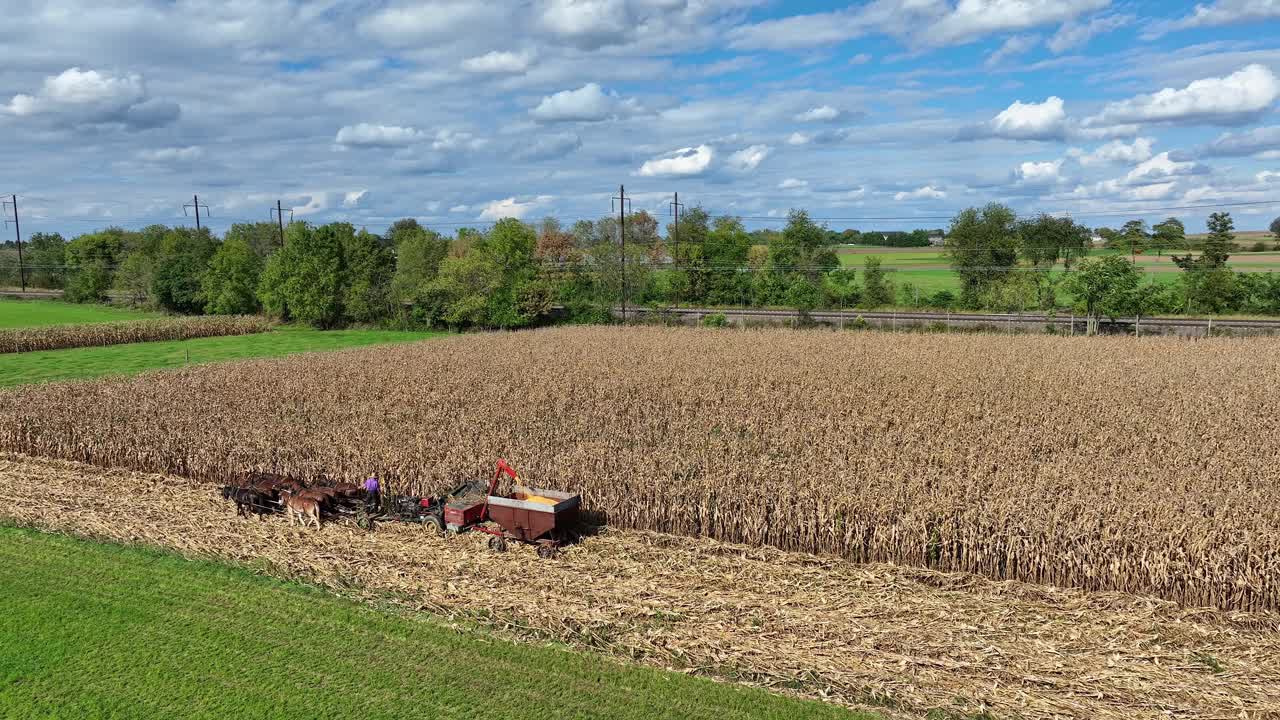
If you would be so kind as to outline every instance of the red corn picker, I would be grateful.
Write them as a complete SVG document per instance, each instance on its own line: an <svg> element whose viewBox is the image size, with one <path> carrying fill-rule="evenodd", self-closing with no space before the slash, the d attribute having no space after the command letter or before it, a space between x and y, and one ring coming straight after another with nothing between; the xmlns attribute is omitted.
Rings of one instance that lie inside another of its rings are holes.
<svg viewBox="0 0 1280 720"><path fill-rule="evenodd" d="M543 488L534 488L516 484L509 494L498 495L498 486L504 474L515 482L519 480L517 473L506 461L498 459L494 473L481 497L477 492L479 483L470 483L459 487L448 496L421 500L421 506L437 517L427 521L439 527L442 520L444 530L458 533L473 530L491 535L488 547L500 552L506 550L508 539L536 545L539 557L553 558L561 545L570 539L578 525L580 496Z"/></svg>

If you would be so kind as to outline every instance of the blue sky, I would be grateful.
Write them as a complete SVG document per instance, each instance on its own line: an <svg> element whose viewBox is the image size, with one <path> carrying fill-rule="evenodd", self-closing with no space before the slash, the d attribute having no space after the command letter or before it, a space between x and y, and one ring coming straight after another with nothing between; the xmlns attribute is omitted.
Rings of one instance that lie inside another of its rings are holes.
<svg viewBox="0 0 1280 720"><path fill-rule="evenodd" d="M798 206L819 217L892 219L831 221L831 227L937 227L959 208L1001 200L1021 211L1069 212L1092 226L1173 215L1198 228L1208 210L1166 207L1280 201L1280 0L1213 0L1197 3L1096 0L880 0L859 3L684 0L545 0L517 2L299 2L264 0L148 2L4 0L0 42L0 192L17 192L25 229L76 233L102 226L184 222L181 205L198 192L218 230L235 221L264 220L277 199L311 222L345 219L379 232L395 218L411 216L446 230L505 217L578 219L606 214L619 183L634 194L635 208L664 213L670 196L764 226ZM1280 210L1280 204L1232 207L1239 229L1263 228Z"/></svg>

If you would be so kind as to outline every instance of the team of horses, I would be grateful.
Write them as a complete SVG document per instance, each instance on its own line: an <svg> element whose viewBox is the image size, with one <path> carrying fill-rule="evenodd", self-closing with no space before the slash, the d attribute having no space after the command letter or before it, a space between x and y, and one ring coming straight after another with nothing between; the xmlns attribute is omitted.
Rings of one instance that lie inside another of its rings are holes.
<svg viewBox="0 0 1280 720"><path fill-rule="evenodd" d="M227 485L222 488L222 497L235 503L237 516L247 518L251 515L257 515L260 521L264 515L281 511L285 513L291 525L299 522L304 528L313 523L318 530L321 526L321 516L333 512L339 504L359 501L364 495L364 489L352 484L337 484L330 486L305 486L295 480L277 475L260 475L252 475L239 485Z"/></svg>

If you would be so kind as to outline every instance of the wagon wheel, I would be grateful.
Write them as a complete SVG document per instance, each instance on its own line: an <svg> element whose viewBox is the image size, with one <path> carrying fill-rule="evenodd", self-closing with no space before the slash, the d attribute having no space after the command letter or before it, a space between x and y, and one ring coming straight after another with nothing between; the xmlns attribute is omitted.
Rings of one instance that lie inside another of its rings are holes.
<svg viewBox="0 0 1280 720"><path fill-rule="evenodd" d="M445 525L443 520L439 515L432 514L424 517L422 524L424 531L436 535L442 535L445 530Z"/></svg>
<svg viewBox="0 0 1280 720"><path fill-rule="evenodd" d="M499 536L494 536L489 539L489 548L497 552L505 552L507 548L507 543L505 537Z"/></svg>
<svg viewBox="0 0 1280 720"><path fill-rule="evenodd" d="M548 543L543 543L538 546L537 553L540 558L547 559L551 559L556 557L558 553L558 548L556 545Z"/></svg>

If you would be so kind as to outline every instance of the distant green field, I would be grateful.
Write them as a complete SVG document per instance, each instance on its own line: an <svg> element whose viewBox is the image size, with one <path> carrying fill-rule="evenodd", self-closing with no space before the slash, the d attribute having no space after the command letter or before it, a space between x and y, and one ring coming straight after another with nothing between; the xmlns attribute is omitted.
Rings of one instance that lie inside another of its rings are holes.
<svg viewBox="0 0 1280 720"><path fill-rule="evenodd" d="M0 355L0 386L63 380L80 379L119 374L132 374L154 369L178 367L189 364L278 356L303 352L331 350L388 343L407 342L443 336L442 332L424 331L346 330L322 331L305 328L284 327L271 332L251 335L203 338L181 341L157 342Z"/></svg>
<svg viewBox="0 0 1280 720"><path fill-rule="evenodd" d="M54 300L19 300L7 298L0 298L0 328L36 327L65 324L108 322L134 320L158 316L158 314L97 304L77 304Z"/></svg>
<svg viewBox="0 0 1280 720"><path fill-rule="evenodd" d="M759 690L619 663L550 646L515 644L478 630L453 630L428 615L385 611L236 568L145 549L102 544L0 526L0 697L0 718L112 718L116 720L349 718L384 720L399 718L570 718L754 720L874 719L831 705L788 698Z"/></svg>

